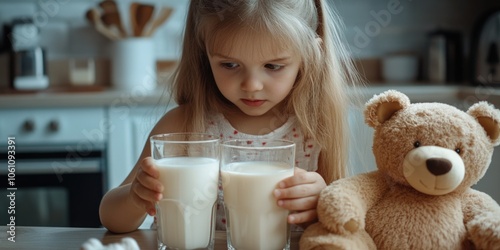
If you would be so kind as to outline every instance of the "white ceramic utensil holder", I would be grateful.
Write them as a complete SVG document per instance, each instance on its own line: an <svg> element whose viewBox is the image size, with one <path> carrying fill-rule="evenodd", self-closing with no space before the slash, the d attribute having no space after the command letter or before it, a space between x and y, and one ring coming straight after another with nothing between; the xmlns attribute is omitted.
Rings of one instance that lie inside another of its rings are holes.
<svg viewBox="0 0 500 250"><path fill-rule="evenodd" d="M138 91L142 92L147 91L153 91L156 86L156 60L154 42L151 38L129 38L113 42L112 47L111 64L112 62L112 73L111 77L113 87L120 90L129 91Z"/></svg>

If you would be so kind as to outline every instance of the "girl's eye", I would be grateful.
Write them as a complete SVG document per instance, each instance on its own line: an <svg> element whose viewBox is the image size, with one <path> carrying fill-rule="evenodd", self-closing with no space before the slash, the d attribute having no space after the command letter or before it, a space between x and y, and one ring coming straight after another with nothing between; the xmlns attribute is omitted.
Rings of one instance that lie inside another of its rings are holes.
<svg viewBox="0 0 500 250"><path fill-rule="evenodd" d="M234 63L221 63L221 66L227 69L234 69L238 67L238 64Z"/></svg>
<svg viewBox="0 0 500 250"><path fill-rule="evenodd" d="M283 68L285 66L273 64L266 64L265 66L266 68L271 70L273 71L277 71Z"/></svg>

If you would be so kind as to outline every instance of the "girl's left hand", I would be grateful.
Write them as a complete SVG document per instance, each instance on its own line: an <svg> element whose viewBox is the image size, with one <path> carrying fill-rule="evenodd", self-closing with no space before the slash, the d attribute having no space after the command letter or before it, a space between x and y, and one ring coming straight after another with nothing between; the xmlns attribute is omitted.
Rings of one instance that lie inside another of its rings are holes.
<svg viewBox="0 0 500 250"><path fill-rule="evenodd" d="M277 202L278 206L291 211L295 211L295 213L291 213L288 217L288 222L291 224L311 223L317 220L317 214L316 209L320 193L326 186L324 179L316 172L311 172L295 167L294 176L288 178L282 181L278 184L278 188L274 190L274 195L278 200Z"/></svg>

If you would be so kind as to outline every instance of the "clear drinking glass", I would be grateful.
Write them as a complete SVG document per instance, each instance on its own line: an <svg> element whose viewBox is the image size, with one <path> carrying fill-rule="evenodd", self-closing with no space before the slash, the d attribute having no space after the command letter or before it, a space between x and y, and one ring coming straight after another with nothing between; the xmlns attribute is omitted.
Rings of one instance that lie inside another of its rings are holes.
<svg viewBox="0 0 500 250"><path fill-rule="evenodd" d="M227 225L227 243L228 249L275 250L290 249L290 226L287 222L288 211L278 206L277 201L273 194L273 190L277 188L277 184L284 179L293 176L295 159L295 145L292 141L280 140L230 140L221 143L221 176L224 198L224 205Z"/></svg>
<svg viewBox="0 0 500 250"><path fill-rule="evenodd" d="M174 133L168 134L153 135L150 139L152 156L160 172L160 180L164 186L163 199L156 204L157 215L158 249L213 249L214 245L215 221L215 207L218 189L220 145L217 137L209 134L197 133Z"/></svg>

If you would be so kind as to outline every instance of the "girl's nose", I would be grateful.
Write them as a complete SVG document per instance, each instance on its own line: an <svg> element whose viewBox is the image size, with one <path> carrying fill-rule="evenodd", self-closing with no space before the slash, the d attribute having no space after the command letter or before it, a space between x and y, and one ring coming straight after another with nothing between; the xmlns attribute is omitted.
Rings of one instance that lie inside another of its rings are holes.
<svg viewBox="0 0 500 250"><path fill-rule="evenodd" d="M257 91L262 90L263 86L263 84L262 82L257 76L253 75L249 75L242 81L241 85L241 89L244 91L249 92L253 92Z"/></svg>

